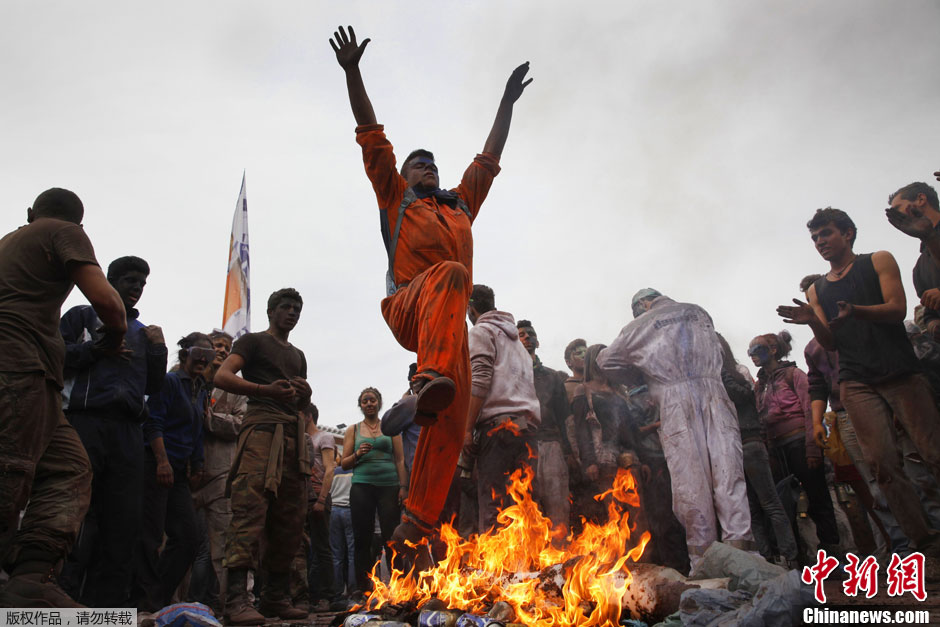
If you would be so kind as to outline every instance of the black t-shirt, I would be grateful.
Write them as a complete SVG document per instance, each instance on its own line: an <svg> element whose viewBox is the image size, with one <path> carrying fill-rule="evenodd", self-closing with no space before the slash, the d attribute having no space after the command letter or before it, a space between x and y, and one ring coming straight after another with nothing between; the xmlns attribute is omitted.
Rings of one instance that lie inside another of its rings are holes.
<svg viewBox="0 0 940 627"><path fill-rule="evenodd" d="M307 378L307 365L303 352L290 344L283 344L270 334L265 332L247 334L236 340L231 353L241 356L245 362L242 371L243 378L249 382L266 385L280 379L289 380L294 377ZM248 413L270 410L280 414L295 415L299 408L291 404L266 397L262 398L249 395L248 402Z"/></svg>
<svg viewBox="0 0 940 627"><path fill-rule="evenodd" d="M851 317L833 333L839 357L839 380L873 384L921 371L918 362L902 322L892 323L877 323ZM870 254L859 254L849 272L839 281L829 281L824 275L814 283L818 300L828 320L835 318L838 314L838 301L844 301L857 305L876 305L885 303L877 275Z"/></svg>

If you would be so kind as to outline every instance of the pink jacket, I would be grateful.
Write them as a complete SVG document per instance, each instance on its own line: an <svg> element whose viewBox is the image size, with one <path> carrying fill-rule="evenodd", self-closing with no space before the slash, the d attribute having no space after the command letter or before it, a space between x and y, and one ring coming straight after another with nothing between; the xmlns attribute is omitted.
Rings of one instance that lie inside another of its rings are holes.
<svg viewBox="0 0 940 627"><path fill-rule="evenodd" d="M808 376L792 362L781 362L780 366L770 375L762 368L758 371L758 380L756 388L757 406L771 442L776 438L801 428L805 435L807 457L822 458L822 452L815 443L813 436L813 428Z"/></svg>

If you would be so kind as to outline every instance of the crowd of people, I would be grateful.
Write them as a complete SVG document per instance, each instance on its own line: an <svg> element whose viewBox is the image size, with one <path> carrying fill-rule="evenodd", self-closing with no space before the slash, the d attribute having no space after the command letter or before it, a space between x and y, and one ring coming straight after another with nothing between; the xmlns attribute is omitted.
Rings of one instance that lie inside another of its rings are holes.
<svg viewBox="0 0 940 627"><path fill-rule="evenodd" d="M370 573L397 567L419 573L436 559L440 523L452 522L463 536L490 530L507 501L509 475L526 465L534 471L533 494L561 546L588 521L606 521L605 495L621 469L630 469L637 481L641 507L632 513L652 537L643 559L690 573L716 540L791 567L813 562L817 547L832 553L924 553L927 578L940 578L940 208L935 190L925 182L907 185L891 194L887 217L893 226L922 242L914 277L921 305L911 323L899 268L890 252L854 253L856 225L841 209L818 209L807 224L811 240L830 270L801 281L806 300L777 308L785 323L809 325L815 337L805 348L807 373L787 359L794 349L789 332L757 334L745 351L759 371L755 382L704 309L644 287L632 297L632 320L607 345L574 338L564 350L565 373L543 365L534 323L497 308L493 289L473 282L471 225L498 170L514 105L529 83L527 62L510 75L489 138L455 190L441 190L432 152L417 149L396 169L395 155L365 91L358 65L366 46L341 27L330 42L344 71L366 169L378 199L390 268L382 313L400 345L416 353L403 396L384 413L381 391L367 386L356 399L363 420L347 428L341 444L319 427L304 353L289 341L302 313L303 297L293 288L278 289L267 301L268 329L234 338L221 331L193 332L180 339L172 369L161 328L141 323L137 308L151 268L134 255L115 259L103 273L81 224L85 207L74 193L54 187L36 197L24 226L0 239L0 557L9 578L0 592L3 607L132 606L151 613L177 600L203 600L238 626L305 617L315 603L343 607L370 591ZM74 285L90 302L61 314L60 307Z"/></svg>

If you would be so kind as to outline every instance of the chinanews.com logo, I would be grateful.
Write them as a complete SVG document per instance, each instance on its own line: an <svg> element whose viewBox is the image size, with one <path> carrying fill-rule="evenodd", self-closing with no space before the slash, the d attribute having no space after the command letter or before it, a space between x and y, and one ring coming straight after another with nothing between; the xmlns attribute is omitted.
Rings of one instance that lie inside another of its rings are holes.
<svg viewBox="0 0 940 627"><path fill-rule="evenodd" d="M903 609L894 610L838 609L812 607L803 609L803 624L929 624L929 610ZM927 599L925 584L925 558L922 553L916 552L902 558L894 553L886 570L886 592L891 598L909 594L920 603ZM847 553L844 569L847 575L842 585L845 597L856 597L862 594L869 600L878 594L879 581L877 576L880 566L873 555L862 560L853 553ZM805 584L814 586L814 598L819 603L824 605L827 601L824 586L825 581L839 565L839 560L820 549L817 553L816 565L804 567L800 580Z"/></svg>

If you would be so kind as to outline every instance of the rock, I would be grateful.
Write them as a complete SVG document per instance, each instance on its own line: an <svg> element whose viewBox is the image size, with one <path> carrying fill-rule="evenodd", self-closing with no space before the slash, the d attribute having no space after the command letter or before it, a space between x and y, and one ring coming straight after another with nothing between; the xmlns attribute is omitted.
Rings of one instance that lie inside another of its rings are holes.
<svg viewBox="0 0 940 627"><path fill-rule="evenodd" d="M681 596L686 590L698 587L692 582L686 582L685 577L673 569L646 563L639 563L628 566L634 580L624 592L622 605L624 616L653 623L663 620L678 610Z"/></svg>

